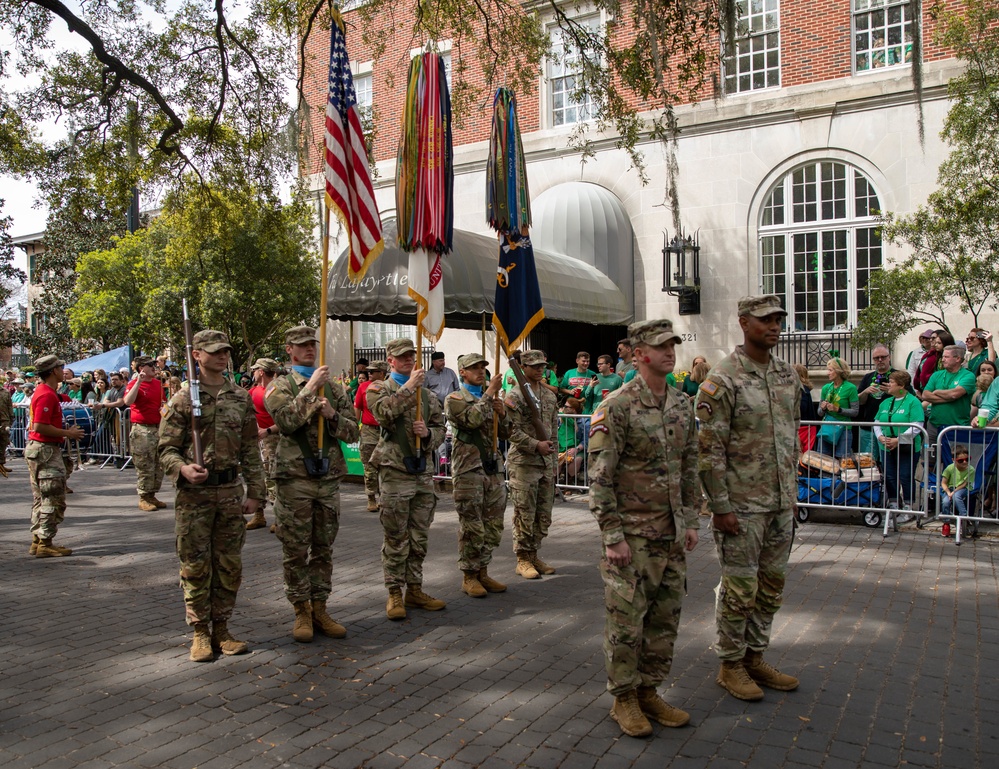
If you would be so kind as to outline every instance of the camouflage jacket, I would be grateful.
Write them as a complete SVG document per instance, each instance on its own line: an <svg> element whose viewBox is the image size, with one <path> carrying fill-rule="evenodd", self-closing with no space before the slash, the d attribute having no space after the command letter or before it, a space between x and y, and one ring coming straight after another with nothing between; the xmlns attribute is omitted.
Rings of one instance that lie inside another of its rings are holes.
<svg viewBox="0 0 999 769"><path fill-rule="evenodd" d="M382 435L369 460L377 467L387 466L405 472L404 456L411 450L415 450L416 442L412 427L416 412L416 393L406 395L400 392L400 385L390 378L372 383L366 391L366 400L368 408L382 427ZM419 389L423 402L422 417L430 432L429 436L421 439L421 453L427 457L427 471L433 471L433 452L443 443L445 436L445 421L440 402L434 393L424 387ZM408 445L399 445L393 436L398 420L403 420Z"/></svg>
<svg viewBox="0 0 999 769"><path fill-rule="evenodd" d="M770 512L790 509L797 498L796 470L800 452L797 431L800 419L800 381L790 365L772 356L764 375L760 366L747 357L740 346L713 368L698 390L696 412L700 422L699 441L699 474L712 512L716 514Z"/></svg>
<svg viewBox="0 0 999 769"><path fill-rule="evenodd" d="M210 472L219 473L238 467L246 483L248 498L262 500L266 498L265 479L257 441L257 427L254 407L246 391L225 380L216 398L202 387L201 394L201 413L199 424L204 465ZM191 405L189 389L185 388L171 398L159 426L158 454L164 471L176 484L182 465L193 463L193 445L191 439Z"/></svg>
<svg viewBox="0 0 999 769"><path fill-rule="evenodd" d="M13 405L11 395L4 389L0 386L0 428L9 427L13 424ZM3 463L4 458L0 456L0 464Z"/></svg>
<svg viewBox="0 0 999 769"><path fill-rule="evenodd" d="M537 437L532 423L530 409L519 386L514 386L507 395L506 404L511 419L510 446L508 453L508 462L511 467L522 466L546 467L553 472L557 458L557 451L546 457L537 454ZM557 448L558 432L558 413L556 397L552 392L542 387L540 392L541 412L540 416L547 433L544 439L554 441Z"/></svg>
<svg viewBox="0 0 999 769"><path fill-rule="evenodd" d="M626 385L609 394L592 415L588 451L588 475L590 483L590 508L600 528L604 545L616 544L630 535L662 540L681 535L684 529L697 529L701 488L697 476L697 433L692 406L687 398L671 387L666 388L665 402L662 407L640 374Z"/></svg>
<svg viewBox="0 0 999 769"><path fill-rule="evenodd" d="M265 392L264 405L280 431L280 436L274 453L272 478L278 480L310 477L305 467L301 446L294 434L308 423L307 443L314 456L318 456L319 415L322 395L312 394L305 389L308 379L294 370L287 375L275 378ZM352 404L339 382L330 382L329 387L332 393L330 404L337 413L337 418L325 420L324 453L329 457L329 470L326 477L340 477L346 475L347 469L340 442L352 443L358 439L359 431ZM297 396L288 377L293 378L298 390Z"/></svg>
<svg viewBox="0 0 999 769"><path fill-rule="evenodd" d="M478 398L463 387L458 391L450 394L445 400L444 408L445 414L452 427L454 439L451 455L451 471L453 476L483 468L480 452L471 440L471 436L477 433L488 454L492 450L493 442L492 430L494 414L491 397ZM498 422L498 438L505 440L509 438L511 421L509 411ZM502 461L498 461L497 472L502 473Z"/></svg>

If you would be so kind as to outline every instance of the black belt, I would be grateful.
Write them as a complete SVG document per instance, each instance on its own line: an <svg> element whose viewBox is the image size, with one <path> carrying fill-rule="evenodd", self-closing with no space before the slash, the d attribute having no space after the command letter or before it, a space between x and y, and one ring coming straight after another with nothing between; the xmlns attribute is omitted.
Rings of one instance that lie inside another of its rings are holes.
<svg viewBox="0 0 999 769"><path fill-rule="evenodd" d="M178 485L184 487L196 488L201 487L215 487L225 485L233 482L238 479L240 472L238 466L222 472L210 472L204 482L199 484L190 484L182 475L179 479Z"/></svg>

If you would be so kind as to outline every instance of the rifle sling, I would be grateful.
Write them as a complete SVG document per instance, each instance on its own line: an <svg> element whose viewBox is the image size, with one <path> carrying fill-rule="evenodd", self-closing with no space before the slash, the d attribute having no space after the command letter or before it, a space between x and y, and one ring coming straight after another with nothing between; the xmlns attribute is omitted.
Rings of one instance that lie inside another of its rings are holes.
<svg viewBox="0 0 999 769"><path fill-rule="evenodd" d="M391 430L383 426L381 428L381 437L394 442L403 450L406 457L416 458L415 451L411 442L406 428L405 419L400 416L395 421ZM422 387L420 390L423 413L429 415L430 411L430 406L428 388Z"/></svg>
<svg viewBox="0 0 999 769"><path fill-rule="evenodd" d="M313 452L308 440L308 434L310 421L306 421L300 428L289 436L296 441L302 453L303 457L308 457L314 455L321 458L328 458L332 441L326 442L321 452ZM300 389L292 374L288 374L287 379L290 385L294 397L298 396ZM328 402L332 403L333 399L333 394L331 386L328 381L324 386L324 395Z"/></svg>

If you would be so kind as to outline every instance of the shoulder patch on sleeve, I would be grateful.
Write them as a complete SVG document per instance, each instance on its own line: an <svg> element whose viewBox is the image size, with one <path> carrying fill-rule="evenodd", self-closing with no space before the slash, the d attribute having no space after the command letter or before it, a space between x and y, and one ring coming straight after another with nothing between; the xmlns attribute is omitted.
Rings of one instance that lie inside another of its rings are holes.
<svg viewBox="0 0 999 769"><path fill-rule="evenodd" d="M453 392L447 396L449 399L453 399L462 400L463 398L462 394L460 391L456 391L454 392Z"/></svg>
<svg viewBox="0 0 999 769"><path fill-rule="evenodd" d="M592 438L598 433L609 434L609 430L607 426L603 424L592 424L589 433L589 437Z"/></svg>
<svg viewBox="0 0 999 769"><path fill-rule="evenodd" d="M516 408L516 405L513 399L509 397L504 400L506 406L512 408Z"/></svg>
<svg viewBox="0 0 999 769"><path fill-rule="evenodd" d="M603 421L606 415L605 409L601 407L596 410L591 416L591 425L594 425ZM606 431L606 427L602 428ZM592 429L591 434L592 436Z"/></svg>
<svg viewBox="0 0 999 769"><path fill-rule="evenodd" d="M378 381L379 382L374 382L369 385L366 392L375 391L379 391L382 387L382 382Z"/></svg>
<svg viewBox="0 0 999 769"><path fill-rule="evenodd" d="M711 380L707 378L700 386L699 390L710 397L716 397L719 390L719 385Z"/></svg>
<svg viewBox="0 0 999 769"><path fill-rule="evenodd" d="M707 417L712 417L713 411L711 404L704 401L699 401L696 407L696 411L698 412L702 411L706 412Z"/></svg>

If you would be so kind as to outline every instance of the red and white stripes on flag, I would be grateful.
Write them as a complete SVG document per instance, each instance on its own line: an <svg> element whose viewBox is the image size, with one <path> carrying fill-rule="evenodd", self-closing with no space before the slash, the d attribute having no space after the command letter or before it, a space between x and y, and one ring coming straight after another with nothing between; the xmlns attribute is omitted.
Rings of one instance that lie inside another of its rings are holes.
<svg viewBox="0 0 999 769"><path fill-rule="evenodd" d="M327 205L335 212L348 234L350 252L349 256L348 277L353 282L360 281L371 264L384 249L380 218L375 199L369 172L365 140L357 105L355 90L346 48L343 21L334 9L334 19L336 23L332 25L329 73L329 89L325 121L324 159L325 193Z"/></svg>

